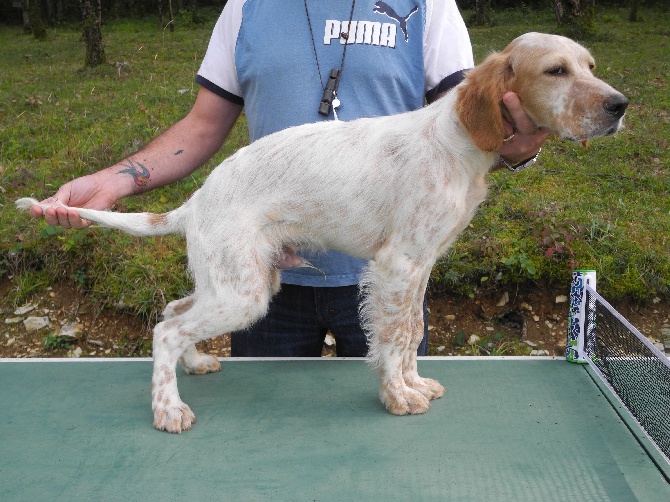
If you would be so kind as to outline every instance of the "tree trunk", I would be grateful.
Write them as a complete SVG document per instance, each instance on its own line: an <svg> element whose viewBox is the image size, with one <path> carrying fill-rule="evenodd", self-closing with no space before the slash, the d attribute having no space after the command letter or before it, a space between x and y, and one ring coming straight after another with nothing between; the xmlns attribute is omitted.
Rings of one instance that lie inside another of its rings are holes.
<svg viewBox="0 0 670 502"><path fill-rule="evenodd" d="M494 25L493 19L491 11L491 0L475 0L475 8L474 13L466 20L467 26L490 26Z"/></svg>
<svg viewBox="0 0 670 502"><path fill-rule="evenodd" d="M174 32L174 20L173 13L172 0L168 0L169 16L169 22L168 22L170 29L171 32Z"/></svg>
<svg viewBox="0 0 670 502"><path fill-rule="evenodd" d="M56 22L58 23L62 23L64 19L65 13L64 0L56 0Z"/></svg>
<svg viewBox="0 0 670 502"><path fill-rule="evenodd" d="M46 0L47 10L47 19L49 23L50 27L51 26L55 23L56 17L56 13L54 0Z"/></svg>
<svg viewBox="0 0 670 502"><path fill-rule="evenodd" d="M31 32L29 11L28 0L21 0L22 20L23 27L25 32L27 33Z"/></svg>
<svg viewBox="0 0 670 502"><path fill-rule="evenodd" d="M80 0L81 10L82 10L83 36L86 46L86 66L94 67L106 63L106 58L104 48L102 43L101 24L101 5L100 0Z"/></svg>
<svg viewBox="0 0 670 502"><path fill-rule="evenodd" d="M188 4L190 13L191 15L191 20L193 24L200 24L203 22L202 21L199 17L197 11L197 0L189 0Z"/></svg>
<svg viewBox="0 0 670 502"><path fill-rule="evenodd" d="M639 20L638 15L639 4L640 4L639 0L632 0L631 3L631 9L629 15L629 19L627 19L631 22L636 22Z"/></svg>
<svg viewBox="0 0 670 502"><path fill-rule="evenodd" d="M42 18L41 11L41 4L40 0L29 0L28 2L29 18L30 26L34 37L39 40L43 40L47 38L47 34L44 22Z"/></svg>
<svg viewBox="0 0 670 502"><path fill-rule="evenodd" d="M560 31L568 36L577 37L587 37L595 34L595 0L552 0L554 13L556 20L560 27Z"/></svg>

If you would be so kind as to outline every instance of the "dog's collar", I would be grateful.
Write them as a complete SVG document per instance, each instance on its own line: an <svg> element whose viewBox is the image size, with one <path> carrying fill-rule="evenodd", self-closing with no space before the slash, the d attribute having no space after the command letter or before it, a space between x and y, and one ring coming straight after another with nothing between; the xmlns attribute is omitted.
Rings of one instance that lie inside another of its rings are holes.
<svg viewBox="0 0 670 502"><path fill-rule="evenodd" d="M535 164L540 153L542 150L541 148L533 157L524 160L516 164L512 165L508 163L500 156L500 160L507 169L512 172L519 172L528 168Z"/></svg>

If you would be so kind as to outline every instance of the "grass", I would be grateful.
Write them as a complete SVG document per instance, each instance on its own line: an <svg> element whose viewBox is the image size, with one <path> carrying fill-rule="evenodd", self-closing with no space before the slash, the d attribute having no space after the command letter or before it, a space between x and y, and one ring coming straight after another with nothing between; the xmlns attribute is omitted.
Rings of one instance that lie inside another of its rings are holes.
<svg viewBox="0 0 670 502"><path fill-rule="evenodd" d="M54 282L71 281L100 305L125 308L152 321L166 302L190 291L191 284L185 270L184 241L172 237L140 239L111 231L90 230L79 232L52 228L13 210L13 200L25 196L46 197L64 182L108 166L142 146L190 110L197 89L193 80L205 51L216 14L210 13L204 26L166 31L157 28L154 20L107 22L103 31L109 65L93 69L83 69L84 49L77 27L52 28L46 41L37 41L17 28L0 27L0 272L0 278L10 285L6 303L21 304ZM578 145L549 140L536 167L515 175L501 171L490 176L491 194L466 232L433 272L434 288L474 296L479 289L538 280L557 287L567 287L573 267L592 268L599 272L599 290L612 297L630 296L638 298L670 294L670 156L670 109L669 14L656 11L643 12L644 23L627 23L625 10L607 10L598 18L599 35L586 42L599 64L597 74L631 98L626 129L614 138L595 140L587 151ZM201 184L213 166L248 142L245 124L241 119L223 150L194 176L160 190L122 201L123 211L145 210L160 212L179 206ZM477 61L525 31L554 31L552 12L498 12L494 27L470 29Z"/></svg>

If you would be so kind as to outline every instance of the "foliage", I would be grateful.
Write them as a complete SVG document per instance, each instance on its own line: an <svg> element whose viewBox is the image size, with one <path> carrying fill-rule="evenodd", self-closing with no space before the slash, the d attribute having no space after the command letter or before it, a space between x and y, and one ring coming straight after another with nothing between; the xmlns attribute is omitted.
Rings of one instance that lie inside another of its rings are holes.
<svg viewBox="0 0 670 502"><path fill-rule="evenodd" d="M66 338L61 337L54 333L51 333L42 338L43 347L48 350L71 349L73 344L74 343Z"/></svg>

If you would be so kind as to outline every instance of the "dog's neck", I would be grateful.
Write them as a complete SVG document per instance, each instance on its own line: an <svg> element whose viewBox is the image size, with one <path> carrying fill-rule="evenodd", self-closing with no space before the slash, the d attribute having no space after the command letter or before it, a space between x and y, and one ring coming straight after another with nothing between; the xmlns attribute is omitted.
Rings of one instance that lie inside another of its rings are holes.
<svg viewBox="0 0 670 502"><path fill-rule="evenodd" d="M426 110L426 113L433 113L433 119L438 124L437 131L452 131L436 138L436 141L443 141L449 145L444 148L454 151L461 152L461 154L472 158L476 156L480 158L480 162L474 164L482 166L483 175L497 165L499 156L498 151L483 151L476 146L461 122L457 114L453 113L458 95L455 89L453 89L434 103L428 107L431 111Z"/></svg>

